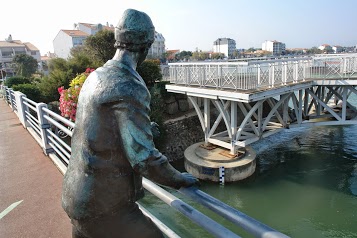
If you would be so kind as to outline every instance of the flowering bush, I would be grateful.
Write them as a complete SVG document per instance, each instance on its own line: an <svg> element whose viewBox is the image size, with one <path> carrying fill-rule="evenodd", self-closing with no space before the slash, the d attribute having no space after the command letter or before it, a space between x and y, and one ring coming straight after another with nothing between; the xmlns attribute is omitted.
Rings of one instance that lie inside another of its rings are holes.
<svg viewBox="0 0 357 238"><path fill-rule="evenodd" d="M63 86L57 89L60 95L59 103L60 101L60 107L61 115L65 117L70 119L71 121L75 121L77 107L78 97L82 86L89 74L95 70L93 69L87 68L85 72L78 75L71 81L70 86L68 89L64 89L64 87Z"/></svg>

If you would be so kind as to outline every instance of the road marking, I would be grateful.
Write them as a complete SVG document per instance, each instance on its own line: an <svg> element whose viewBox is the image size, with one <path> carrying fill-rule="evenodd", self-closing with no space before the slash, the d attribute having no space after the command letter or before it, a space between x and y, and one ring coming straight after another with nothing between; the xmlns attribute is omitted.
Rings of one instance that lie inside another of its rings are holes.
<svg viewBox="0 0 357 238"><path fill-rule="evenodd" d="M2 212L0 214L0 219L1 219L5 216L12 210L22 202L23 200L16 202L12 204Z"/></svg>

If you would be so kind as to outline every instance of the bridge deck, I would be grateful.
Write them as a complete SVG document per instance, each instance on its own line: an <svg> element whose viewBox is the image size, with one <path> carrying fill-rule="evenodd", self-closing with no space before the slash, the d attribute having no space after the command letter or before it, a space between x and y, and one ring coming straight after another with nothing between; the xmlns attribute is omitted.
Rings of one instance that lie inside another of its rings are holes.
<svg viewBox="0 0 357 238"><path fill-rule="evenodd" d="M13 113L3 100L0 100L0 204L0 237L59 237L71 237L71 224L69 219L61 206L61 189L63 176L48 157L43 153L40 147L27 131L22 126L15 113ZM11 210L11 205L22 200L16 207Z"/></svg>
<svg viewBox="0 0 357 238"><path fill-rule="evenodd" d="M214 99L221 99L233 101L246 102L252 102L260 100L271 97L282 95L286 93L293 92L301 89L305 89L314 86L322 85L327 86L350 85L357 86L357 80L353 80L349 79L348 80L340 79L330 79L326 80L320 79L307 79L303 82L295 82L297 83L290 82L283 85L279 85L274 87L270 87L266 86L254 89L243 90L223 89L217 89L213 87L188 86L177 84L170 84L166 85L167 91L177 93L186 94L189 96L193 96Z"/></svg>

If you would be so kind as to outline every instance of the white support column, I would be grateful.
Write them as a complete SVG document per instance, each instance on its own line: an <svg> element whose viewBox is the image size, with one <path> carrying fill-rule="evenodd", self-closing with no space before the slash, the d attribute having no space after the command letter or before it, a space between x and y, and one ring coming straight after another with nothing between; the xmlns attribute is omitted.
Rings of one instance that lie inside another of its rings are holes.
<svg viewBox="0 0 357 238"><path fill-rule="evenodd" d="M322 86L318 86L317 89L317 97L322 101L323 101L321 89L322 89ZM321 115L322 108L321 103L317 102L317 106L316 113L318 116Z"/></svg>
<svg viewBox="0 0 357 238"><path fill-rule="evenodd" d="M309 113L309 108L308 110L309 106L309 92L308 94L307 89L305 89L304 96L304 111L305 117L307 117Z"/></svg>
<svg viewBox="0 0 357 238"><path fill-rule="evenodd" d="M46 129L50 128L50 124L48 122L43 116L48 114L43 111L43 108L47 108L47 104L43 103L39 103L36 108L37 110L38 117L40 130L41 134L42 145L41 145L44 152L47 155L52 152L54 151L48 143L48 141Z"/></svg>
<svg viewBox="0 0 357 238"><path fill-rule="evenodd" d="M230 153L233 155L237 154L236 153L236 146L235 146L237 130L237 103L236 101L232 101L231 104L231 132L232 136L231 141L232 147Z"/></svg>
<svg viewBox="0 0 357 238"><path fill-rule="evenodd" d="M24 104L24 98L26 98L26 95L20 92L16 92L14 93L15 97L17 106L18 114L19 119L23 126L25 128L29 126L27 121L26 118L26 112L28 111L28 107Z"/></svg>
<svg viewBox="0 0 357 238"><path fill-rule="evenodd" d="M261 138L263 134L262 124L263 122L263 102L258 108L258 123L257 127L258 125L259 138Z"/></svg>
<svg viewBox="0 0 357 238"><path fill-rule="evenodd" d="M346 121L346 114L347 108L346 104L347 106L347 101L348 97L347 96L348 89L345 85L343 88L343 93L342 97L343 95L342 108L342 121Z"/></svg>
<svg viewBox="0 0 357 238"><path fill-rule="evenodd" d="M303 116L302 110L303 112L302 108L303 110L302 104L303 106L303 90L301 90L303 89L299 90L299 106L298 121L299 126L302 122L302 114Z"/></svg>
<svg viewBox="0 0 357 238"><path fill-rule="evenodd" d="M208 135L210 131L210 99L206 98L204 98L204 122L205 132L204 130L205 138L205 145L209 145L208 138L209 140Z"/></svg>
<svg viewBox="0 0 357 238"><path fill-rule="evenodd" d="M289 107L288 106L288 102L290 97L289 96L284 100L283 105L283 119L284 125L283 125L286 129L288 126L288 120L289 116L288 115L288 111ZM281 98L283 96L282 94Z"/></svg>

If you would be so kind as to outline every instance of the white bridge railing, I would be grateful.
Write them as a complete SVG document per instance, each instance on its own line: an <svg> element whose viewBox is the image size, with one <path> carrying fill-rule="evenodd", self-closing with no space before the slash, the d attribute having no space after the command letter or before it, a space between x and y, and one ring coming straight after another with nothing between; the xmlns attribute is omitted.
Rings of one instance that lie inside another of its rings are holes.
<svg viewBox="0 0 357 238"><path fill-rule="evenodd" d="M312 79L352 79L357 78L357 54L334 55L332 56L328 55L300 58L278 59L241 62L207 62L185 63L169 63L169 75L167 79L173 84L198 87L234 90L251 90L277 87L295 83L303 82Z"/></svg>
<svg viewBox="0 0 357 238"><path fill-rule="evenodd" d="M37 103L29 99L25 95L20 92L15 92L10 88L0 85L0 96L3 97L8 104L17 115L22 124L30 133L41 146L45 154L49 156L63 174L65 172L70 159L71 153L70 141L72 136L72 130L76 125L72 122L48 109L46 103ZM289 237L256 220L201 191L192 187L190 188L181 188L178 192L190 198L243 229L255 237L268 237L275 238ZM175 209L216 237L228 238L241 237L192 207L157 185L148 180L143 177L143 184L144 188L163 201ZM177 234L151 214L146 209L139 205L145 215L149 216L153 221L167 237L178 238Z"/></svg>

